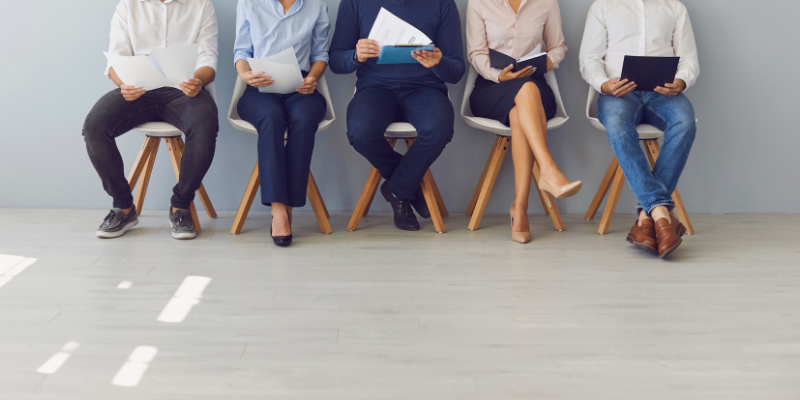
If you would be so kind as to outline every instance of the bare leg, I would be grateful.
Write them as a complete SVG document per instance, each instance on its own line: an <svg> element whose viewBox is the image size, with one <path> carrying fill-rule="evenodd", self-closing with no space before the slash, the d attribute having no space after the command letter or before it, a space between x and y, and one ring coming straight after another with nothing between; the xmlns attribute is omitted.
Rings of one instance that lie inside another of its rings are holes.
<svg viewBox="0 0 800 400"><path fill-rule="evenodd" d="M515 100L519 124L526 137L536 159L540 166L542 179L555 186L562 186L571 183L560 170L550 154L547 142L547 118L541 100L541 96L538 88L534 83L530 82L524 85L516 96Z"/></svg>
<svg viewBox="0 0 800 400"><path fill-rule="evenodd" d="M652 218L648 217L644 210L640 211L639 216L639 226L641 226L642 222L649 219L652 220L658 220L662 218L666 218L667 220L671 222L671 217L667 208L663 206L655 207L651 212Z"/></svg>
<svg viewBox="0 0 800 400"><path fill-rule="evenodd" d="M530 145L520 125L518 107L514 107L510 113L511 132L512 132L511 148L515 175L515 183L514 224L512 227L512 232L529 232L530 230L527 214L529 193L531 188L532 171L534 160Z"/></svg>
<svg viewBox="0 0 800 400"><path fill-rule="evenodd" d="M272 235L276 237L279 236L287 236L291 234L291 225L289 219L290 208L285 205L286 204L271 202L272 224Z"/></svg>

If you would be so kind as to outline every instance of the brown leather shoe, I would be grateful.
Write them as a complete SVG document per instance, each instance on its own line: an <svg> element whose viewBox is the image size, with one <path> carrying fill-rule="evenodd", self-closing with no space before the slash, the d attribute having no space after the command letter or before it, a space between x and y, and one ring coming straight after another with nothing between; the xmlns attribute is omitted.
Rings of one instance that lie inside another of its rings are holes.
<svg viewBox="0 0 800 400"><path fill-rule="evenodd" d="M687 228L679 221L674 216L670 219L672 220L672 224L675 230L675 231L679 237L683 237L687 232Z"/></svg>
<svg viewBox="0 0 800 400"><path fill-rule="evenodd" d="M638 218L627 237L627 241L648 252L655 255L659 255L658 248L658 242L656 236L654 224L653 220L649 219L644 220L639 227Z"/></svg>
<svg viewBox="0 0 800 400"><path fill-rule="evenodd" d="M682 239L675 230L675 225L664 217L655 222L655 230L658 243L658 253L661 258L665 258L672 252L682 243Z"/></svg>

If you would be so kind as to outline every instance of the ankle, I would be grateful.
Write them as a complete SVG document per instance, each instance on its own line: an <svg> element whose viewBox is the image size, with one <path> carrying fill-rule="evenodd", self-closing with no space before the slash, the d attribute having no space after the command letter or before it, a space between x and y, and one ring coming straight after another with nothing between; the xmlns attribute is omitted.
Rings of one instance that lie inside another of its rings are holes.
<svg viewBox="0 0 800 400"><path fill-rule="evenodd" d="M128 215L132 210L134 208L130 207L132 208L122 209L120 210L122 211L124 215Z"/></svg>
<svg viewBox="0 0 800 400"><path fill-rule="evenodd" d="M651 210L651 214L654 220L667 219L667 221L671 222L671 220L668 209L663 206L659 206Z"/></svg>

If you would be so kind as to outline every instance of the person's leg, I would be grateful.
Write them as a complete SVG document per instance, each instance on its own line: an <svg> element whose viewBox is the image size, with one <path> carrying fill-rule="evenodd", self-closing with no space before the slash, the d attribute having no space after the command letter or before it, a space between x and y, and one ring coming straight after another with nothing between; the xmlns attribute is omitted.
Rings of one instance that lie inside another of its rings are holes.
<svg viewBox="0 0 800 400"><path fill-rule="evenodd" d="M664 137L660 152L653 171L655 178L662 183L670 194L674 191L685 166L696 135L696 121L693 106L687 97L683 94L673 97L667 97L657 93L648 93L645 103L645 112L644 121L651 124L664 131Z"/></svg>
<svg viewBox="0 0 800 400"><path fill-rule="evenodd" d="M440 155L453 136L454 132L454 110L447 93L440 89L432 87L423 87L405 94L402 99L402 109L407 121L413 125L417 131L417 137L395 170L391 184L391 192L399 198L414 200L422 179L430 167Z"/></svg>
<svg viewBox="0 0 800 400"><path fill-rule="evenodd" d="M317 129L320 122L324 119L326 111L326 100L318 91L307 95L297 93L293 94L285 100L284 106L288 123L288 138L285 149L286 157L286 169L288 201L286 205L290 207L303 207L306 203L308 179Z"/></svg>
<svg viewBox="0 0 800 400"><path fill-rule="evenodd" d="M395 151L389 144L384 136L387 127L392 123L401 119L402 115L400 104L395 93L388 89L376 87L367 87L358 90L349 104L347 112L347 136L350 143L358 153L365 157L381 174L383 178L388 179L392 177L397 166L404 157Z"/></svg>
<svg viewBox="0 0 800 400"><path fill-rule="evenodd" d="M605 127L609 141L628 182L639 203L637 207L640 217L642 209L649 215L649 211L659 205L672 205L671 193L652 173L649 162L639 144L639 137L636 127L643 119L645 110L643 98L639 92L634 92L622 98L617 98L613 96L601 95L598 106L598 117Z"/></svg>
<svg viewBox="0 0 800 400"><path fill-rule="evenodd" d="M527 140L540 167L541 173L541 178L553 186L558 187L571 183L559 169L549 150L547 142L547 119L543 105L540 92L536 84L531 81L522 86L515 99L518 123Z"/></svg>
<svg viewBox="0 0 800 400"><path fill-rule="evenodd" d="M181 130L186 137L185 149L182 156L180 174L178 182L174 188L171 203L173 210L180 209L188 210L214 158L217 135L219 129L218 112L217 105L208 91L203 90L194 98L187 96L180 90L174 89L161 92L164 105L160 113L161 119Z"/></svg>
<svg viewBox="0 0 800 400"><path fill-rule="evenodd" d="M83 135L89 157L102 182L104 188L113 200L113 207L123 209L127 214L133 206L133 197L125 173L123 160L116 144L115 138L144 123L152 121L156 118L159 105L158 97L154 91L149 91L133 102L126 101L121 94L119 89L115 89L103 96L94 106L87 116L83 126Z"/></svg>
<svg viewBox="0 0 800 400"><path fill-rule="evenodd" d="M254 125L258 132L258 146L259 172L262 197L262 204L270 206L273 214L273 234L277 236L285 236L289 234L290 230L286 206L289 201L287 185L286 152L284 140L288 124L284 107L284 96L261 93L256 89L248 87L238 104L238 111L241 118Z"/></svg>
<svg viewBox="0 0 800 400"><path fill-rule="evenodd" d="M519 108L514 106L509 115L510 126L512 135L511 144L512 157L515 175L515 195L512 232L529 232L530 230L527 214L529 193L531 188L532 172L534 161L534 156L531 150L531 146L525 133L520 125Z"/></svg>

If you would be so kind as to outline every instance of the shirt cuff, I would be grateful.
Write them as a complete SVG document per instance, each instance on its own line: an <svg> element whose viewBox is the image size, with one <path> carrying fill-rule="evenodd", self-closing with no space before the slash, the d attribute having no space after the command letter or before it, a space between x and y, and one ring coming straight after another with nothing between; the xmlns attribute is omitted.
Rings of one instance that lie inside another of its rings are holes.
<svg viewBox="0 0 800 400"><path fill-rule="evenodd" d="M209 67L215 71L216 73L217 67L217 63L216 61L208 60L198 60L196 64L195 71L196 71L203 67Z"/></svg>
<svg viewBox="0 0 800 400"><path fill-rule="evenodd" d="M320 61L322 61L326 63L329 63L329 57L328 53L323 54L325 55L319 56L312 56L310 59L312 65L317 62Z"/></svg>
<svg viewBox="0 0 800 400"><path fill-rule="evenodd" d="M689 71L682 70L677 72L675 79L681 79L686 83L686 87L684 91L688 90L694 83L693 79L692 81Z"/></svg>
<svg viewBox="0 0 800 400"><path fill-rule="evenodd" d="M610 79L607 76L603 75L604 76L593 75L591 85L597 92L602 94L602 85Z"/></svg>

